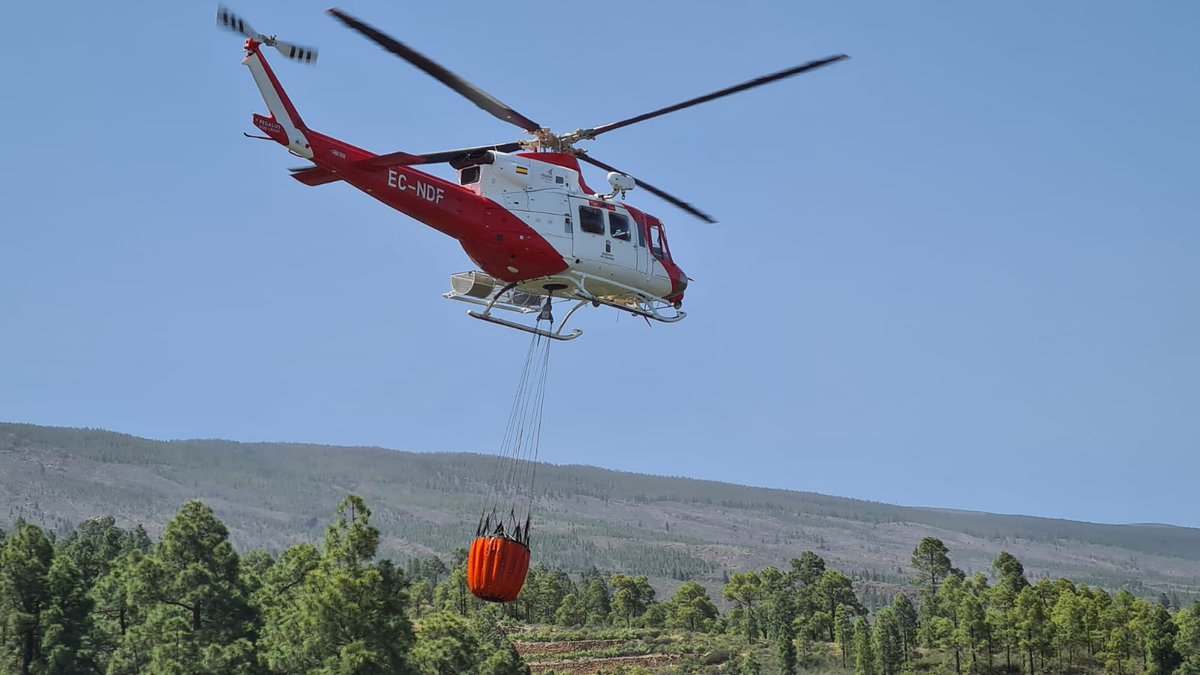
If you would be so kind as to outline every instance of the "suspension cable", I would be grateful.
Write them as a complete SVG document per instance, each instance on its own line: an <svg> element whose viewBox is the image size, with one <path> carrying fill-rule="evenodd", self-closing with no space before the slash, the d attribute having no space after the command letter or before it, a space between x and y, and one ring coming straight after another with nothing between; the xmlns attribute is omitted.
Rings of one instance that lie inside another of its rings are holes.
<svg viewBox="0 0 1200 675"><path fill-rule="evenodd" d="M536 473L536 463L538 459L548 371L550 339L536 332L531 338L496 461L492 479L481 507L477 536L507 536L528 546ZM543 321L548 321L549 331L553 330L553 319L546 310L535 325L540 328ZM525 516L523 524L517 513L518 503L525 500Z"/></svg>

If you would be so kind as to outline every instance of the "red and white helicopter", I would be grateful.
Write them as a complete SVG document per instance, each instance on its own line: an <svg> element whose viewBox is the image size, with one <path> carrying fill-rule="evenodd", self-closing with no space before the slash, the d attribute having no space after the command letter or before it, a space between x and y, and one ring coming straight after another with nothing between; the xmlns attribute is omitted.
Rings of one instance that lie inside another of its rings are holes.
<svg viewBox="0 0 1200 675"><path fill-rule="evenodd" d="M399 41L335 8L328 11L340 21L438 80L489 113L526 131L531 138L493 145L422 154L400 152L378 155L307 128L264 57L262 46L273 46L289 59L315 64L317 51L261 34L225 7L217 7L217 24L245 36L245 60L270 112L270 117L254 114L253 123L265 136L287 147L292 154L310 160L314 166L292 169L294 178L312 187L342 180L407 215L459 241L479 270L452 275L450 298L483 306L483 311L469 311L469 316L559 340L576 339L583 331L562 332L571 315L585 304L605 305L656 321L673 324L686 316L680 308L689 279L671 255L661 219L621 202L627 192L639 186L710 224L716 220L687 203L590 156L574 145L617 129L847 59L840 54L793 67L667 107L616 122L559 135L518 112ZM581 175L580 160L606 170L611 190L603 194L590 189ZM460 174L457 185L412 167L447 162ZM539 315L531 326L493 316L494 308ZM576 303L555 331L550 308L554 299ZM542 319L549 321L549 330L540 327Z"/></svg>

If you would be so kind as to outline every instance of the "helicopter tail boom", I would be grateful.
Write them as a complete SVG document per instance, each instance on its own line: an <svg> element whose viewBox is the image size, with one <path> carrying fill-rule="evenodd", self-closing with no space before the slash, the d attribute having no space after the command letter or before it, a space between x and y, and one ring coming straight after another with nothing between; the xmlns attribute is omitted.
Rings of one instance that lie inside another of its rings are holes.
<svg viewBox="0 0 1200 675"><path fill-rule="evenodd" d="M309 130L305 126L297 111L265 59L260 49L261 43L253 39L248 39L245 46L247 55L243 62L249 69L271 114L270 119L259 115L254 116L254 124L274 140L286 146L296 155L311 159L313 155L312 147L306 134Z"/></svg>

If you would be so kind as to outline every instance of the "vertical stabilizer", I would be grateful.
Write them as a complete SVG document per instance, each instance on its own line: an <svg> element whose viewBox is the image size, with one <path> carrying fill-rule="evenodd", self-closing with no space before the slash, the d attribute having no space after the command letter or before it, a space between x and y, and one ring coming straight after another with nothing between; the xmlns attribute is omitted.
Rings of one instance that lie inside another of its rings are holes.
<svg viewBox="0 0 1200 675"><path fill-rule="evenodd" d="M262 55L259 42L249 38L246 44L247 55L243 63L249 68L275 123L279 125L283 138L267 129L264 129L276 140L287 146L294 154L310 159L313 155L305 130L303 121Z"/></svg>

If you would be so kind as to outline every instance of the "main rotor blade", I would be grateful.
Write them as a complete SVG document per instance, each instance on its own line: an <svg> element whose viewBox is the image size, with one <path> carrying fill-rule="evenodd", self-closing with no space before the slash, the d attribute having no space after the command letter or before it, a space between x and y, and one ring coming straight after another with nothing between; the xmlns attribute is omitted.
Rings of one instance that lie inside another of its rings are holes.
<svg viewBox="0 0 1200 675"><path fill-rule="evenodd" d="M660 189L645 182L638 178L634 177L638 187L642 188L699 218L709 223L717 223L715 219L689 204ZM576 157L581 160L608 171L629 175L625 172L582 153L577 152Z"/></svg>
<svg viewBox="0 0 1200 675"><path fill-rule="evenodd" d="M327 11L349 27L359 32L388 51L404 59L449 87L495 117L515 125L531 133L538 131L542 126L517 112L497 99L423 55L379 30L353 17L338 9L334 8Z"/></svg>
<svg viewBox="0 0 1200 675"><path fill-rule="evenodd" d="M500 152L512 152L523 148L520 142L509 143L422 154L412 154L401 151L377 156L363 160L358 163L364 166L379 167L403 166L423 164L433 164L447 162L478 152L492 150Z"/></svg>
<svg viewBox="0 0 1200 675"><path fill-rule="evenodd" d="M578 132L579 139L591 139L600 134L608 132L663 115L756 87L822 67L849 58L846 54L839 54L780 71L670 106L623 120Z"/></svg>

